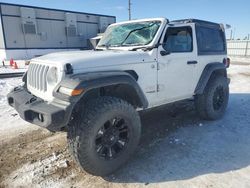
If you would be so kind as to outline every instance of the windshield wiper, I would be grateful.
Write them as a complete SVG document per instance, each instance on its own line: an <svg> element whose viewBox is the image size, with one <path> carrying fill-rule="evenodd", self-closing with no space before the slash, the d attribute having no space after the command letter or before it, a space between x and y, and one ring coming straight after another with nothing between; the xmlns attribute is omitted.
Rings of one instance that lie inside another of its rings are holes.
<svg viewBox="0 0 250 188"><path fill-rule="evenodd" d="M139 49L143 50L144 51L150 51L156 47L146 47L140 46L142 47L138 47L130 49L129 51L135 51Z"/></svg>
<svg viewBox="0 0 250 188"><path fill-rule="evenodd" d="M162 44L159 43L153 46L149 46L145 47L146 46L136 47L129 50L131 51L135 51L139 49L140 49L144 51L150 51L155 48L157 48Z"/></svg>

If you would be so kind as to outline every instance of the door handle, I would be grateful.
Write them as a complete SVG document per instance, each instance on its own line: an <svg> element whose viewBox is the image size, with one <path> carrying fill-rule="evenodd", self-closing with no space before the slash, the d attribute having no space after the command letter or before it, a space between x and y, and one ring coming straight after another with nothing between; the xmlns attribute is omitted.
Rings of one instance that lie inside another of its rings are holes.
<svg viewBox="0 0 250 188"><path fill-rule="evenodd" d="M199 62L195 61L188 61L187 64L197 64Z"/></svg>

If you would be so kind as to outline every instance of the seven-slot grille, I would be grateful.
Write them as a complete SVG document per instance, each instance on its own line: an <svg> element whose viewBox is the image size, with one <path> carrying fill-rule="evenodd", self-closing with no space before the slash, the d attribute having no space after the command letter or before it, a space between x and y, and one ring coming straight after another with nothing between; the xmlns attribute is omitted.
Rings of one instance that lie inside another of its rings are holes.
<svg viewBox="0 0 250 188"><path fill-rule="evenodd" d="M49 68L49 66L39 64L35 64L33 63L29 65L28 73L27 77L28 79L28 85L35 89L37 89L41 91L46 92L47 90L47 84L46 79Z"/></svg>

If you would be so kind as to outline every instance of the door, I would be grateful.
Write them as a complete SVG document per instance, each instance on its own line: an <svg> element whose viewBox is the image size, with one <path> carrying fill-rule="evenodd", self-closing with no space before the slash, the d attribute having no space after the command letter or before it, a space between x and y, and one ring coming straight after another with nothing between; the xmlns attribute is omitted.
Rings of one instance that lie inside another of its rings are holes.
<svg viewBox="0 0 250 188"><path fill-rule="evenodd" d="M181 26L177 27L168 27L165 35L163 39L163 45L159 46L158 51L158 98L161 103L167 103L176 101L192 97L196 86L194 82L195 67L197 63L196 44L193 39L194 33L194 26Z"/></svg>

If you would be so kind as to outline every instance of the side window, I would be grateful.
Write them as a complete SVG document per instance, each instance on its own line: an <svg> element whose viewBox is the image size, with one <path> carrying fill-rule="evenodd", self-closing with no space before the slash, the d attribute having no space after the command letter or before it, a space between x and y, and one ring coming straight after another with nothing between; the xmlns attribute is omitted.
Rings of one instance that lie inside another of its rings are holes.
<svg viewBox="0 0 250 188"><path fill-rule="evenodd" d="M193 45L192 32L192 28L190 27L169 27L167 30L164 40L163 48L168 51L172 53L177 52L175 53L182 52L192 52L193 50Z"/></svg>
<svg viewBox="0 0 250 188"><path fill-rule="evenodd" d="M211 54L218 54L225 53L226 49L225 44L225 40L224 33L218 28L212 28L200 26L197 26L196 28L197 34L198 50L200 55Z"/></svg>

